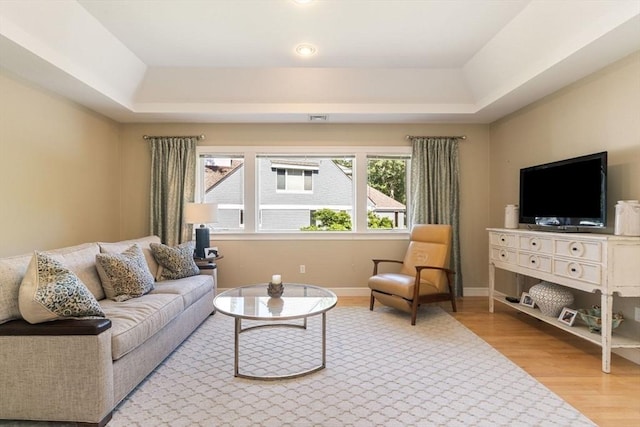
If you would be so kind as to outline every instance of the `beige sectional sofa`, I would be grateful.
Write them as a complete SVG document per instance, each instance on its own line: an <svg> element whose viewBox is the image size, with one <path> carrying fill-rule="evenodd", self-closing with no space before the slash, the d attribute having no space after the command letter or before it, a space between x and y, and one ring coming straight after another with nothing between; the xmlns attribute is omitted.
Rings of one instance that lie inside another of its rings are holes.
<svg viewBox="0 0 640 427"><path fill-rule="evenodd" d="M110 420L113 409L132 390L213 312L213 300L215 292L214 277L210 274L196 275L175 280L156 281L153 290L142 296L118 302L105 298L96 266L96 255L102 252L118 253L137 243L141 247L151 273L155 278L159 268L149 248L150 242L160 243L159 237L150 237L114 243L90 243L47 252L61 262L81 280L95 297L105 314L104 318L56 320L32 325L23 319L7 320L16 315L18 307L18 290L33 254L0 259L0 323L0 356L0 420L32 420L65 421L104 425Z"/></svg>

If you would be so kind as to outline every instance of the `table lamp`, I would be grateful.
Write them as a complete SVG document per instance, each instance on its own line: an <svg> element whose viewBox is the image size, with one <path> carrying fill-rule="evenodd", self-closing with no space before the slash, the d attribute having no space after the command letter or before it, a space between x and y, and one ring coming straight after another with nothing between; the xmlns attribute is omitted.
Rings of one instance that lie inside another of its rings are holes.
<svg viewBox="0 0 640 427"><path fill-rule="evenodd" d="M217 203L186 203L184 210L184 219L187 224L201 224L198 228L195 229L196 239L196 247L194 256L198 258L206 258L205 250L210 244L210 233L209 229L205 224L213 223L217 221Z"/></svg>

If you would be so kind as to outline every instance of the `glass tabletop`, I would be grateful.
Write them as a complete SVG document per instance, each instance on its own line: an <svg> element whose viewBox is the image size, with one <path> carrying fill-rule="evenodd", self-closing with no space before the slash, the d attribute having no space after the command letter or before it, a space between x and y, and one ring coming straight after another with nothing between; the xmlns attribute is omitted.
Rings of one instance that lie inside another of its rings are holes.
<svg viewBox="0 0 640 427"><path fill-rule="evenodd" d="M269 297L267 293L267 283L245 286L228 290L215 297L214 308L224 314L245 319L261 320L302 318L326 312L337 304L337 296L330 290L311 285L303 284L284 283L284 294L278 298Z"/></svg>

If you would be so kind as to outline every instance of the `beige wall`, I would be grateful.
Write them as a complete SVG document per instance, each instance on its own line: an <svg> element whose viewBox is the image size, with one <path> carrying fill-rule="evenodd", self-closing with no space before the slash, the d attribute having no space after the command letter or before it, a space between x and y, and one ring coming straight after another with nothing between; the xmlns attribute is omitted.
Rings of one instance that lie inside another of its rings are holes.
<svg viewBox="0 0 640 427"><path fill-rule="evenodd" d="M609 153L610 219L614 200L640 197L640 125L638 101L640 97L640 54L635 54L491 125L451 124L400 125L266 124L118 124L54 95L33 88L5 75L0 75L0 140L2 151L0 162L2 205L0 212L1 256L95 240L113 240L137 237L148 234L150 147L141 137L146 134L206 134L205 144L223 145L394 146L407 144L404 135L467 135L468 139L460 143L463 278L466 289L485 287L487 283L487 247L486 226L502 226L504 204L517 202L519 167L607 149ZM220 263L221 287L263 280L276 269L290 279L340 287L363 286L371 269L370 258L374 256L399 257L404 249L404 242L383 240L293 241L220 240L216 243L226 255ZM296 271L299 263L308 266L304 277Z"/></svg>
<svg viewBox="0 0 640 427"><path fill-rule="evenodd" d="M612 65L509 116L491 124L490 131L490 208L490 226L503 226L504 206L510 203L518 203L519 185L519 168L602 151L608 151L608 232L613 233L614 206L617 200L630 199L640 199L640 53L636 53Z"/></svg>
<svg viewBox="0 0 640 427"><path fill-rule="evenodd" d="M142 135L207 135L202 144L232 146L402 146L408 144L404 135L467 135L467 140L460 143L461 179L461 225L464 288L487 287L487 248L485 228L488 222L488 125L343 125L321 124L244 125L192 124L135 124L124 126L122 139L123 205L123 238L131 238L148 233L148 202L150 151ZM366 281L372 270L371 257L401 258L407 242L384 240L346 240L324 241L274 240L214 240L212 244L219 247L225 258L219 262L219 278L221 288L267 280L272 273L281 273L286 280L306 282L333 287L366 287ZM300 274L297 267L301 264L305 264L307 273Z"/></svg>
<svg viewBox="0 0 640 427"><path fill-rule="evenodd" d="M505 204L518 202L519 168L600 151L608 151L608 232L613 233L614 207L617 200L640 199L640 53L636 53L491 125L490 130L490 226L503 226ZM621 332L640 334L640 324L632 321L634 314L633 307L640 306L640 298L616 299L614 303L616 311L622 311L626 320L620 328ZM576 292L578 299L577 306L584 307L599 303L599 295L589 295ZM512 275L500 273L497 277L503 290L514 289ZM640 360L637 354L634 359Z"/></svg>
<svg viewBox="0 0 640 427"><path fill-rule="evenodd" d="M205 144L274 146L278 145L359 146L406 145L405 135L467 135L468 139L460 143L463 277L466 288L487 286L485 229L488 219L488 125L342 125L320 124L281 125L151 124L118 124L58 96L33 87L3 73L0 77L0 141L2 152L0 159L0 192L3 201L0 213L1 256L23 253L36 249L43 250L97 240L111 241L149 234L149 178L150 156L148 144L141 138L145 134L206 134ZM225 287L263 280L276 270L288 279L338 287L364 286L372 268L370 259L375 256L400 257L404 251L406 242L385 240L290 241L225 240L216 243L226 256L220 263L220 283ZM298 273L298 264L306 264L306 275Z"/></svg>
<svg viewBox="0 0 640 427"><path fill-rule="evenodd" d="M38 90L0 73L0 256L24 253L37 249L43 250L96 240L116 240L119 236L119 135L119 125L114 122L55 95Z"/></svg>

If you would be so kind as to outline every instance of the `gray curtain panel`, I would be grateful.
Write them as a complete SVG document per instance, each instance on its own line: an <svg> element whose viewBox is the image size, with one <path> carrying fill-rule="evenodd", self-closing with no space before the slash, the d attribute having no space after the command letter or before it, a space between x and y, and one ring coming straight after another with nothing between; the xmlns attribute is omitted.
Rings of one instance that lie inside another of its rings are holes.
<svg viewBox="0 0 640 427"><path fill-rule="evenodd" d="M411 224L452 224L453 234L451 261L451 268L456 271L454 290L457 296L463 296L461 260L459 238L459 175L458 138L426 137L412 137L411 186L411 203L410 216Z"/></svg>
<svg viewBox="0 0 640 427"><path fill-rule="evenodd" d="M174 246L190 239L189 227L183 223L183 209L184 203L193 201L195 185L196 155L197 137L155 137L150 139L152 156L151 167L151 191L150 224L152 234L159 236L164 244Z"/></svg>

